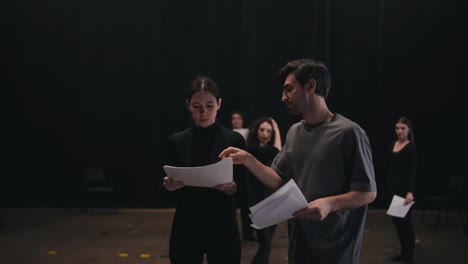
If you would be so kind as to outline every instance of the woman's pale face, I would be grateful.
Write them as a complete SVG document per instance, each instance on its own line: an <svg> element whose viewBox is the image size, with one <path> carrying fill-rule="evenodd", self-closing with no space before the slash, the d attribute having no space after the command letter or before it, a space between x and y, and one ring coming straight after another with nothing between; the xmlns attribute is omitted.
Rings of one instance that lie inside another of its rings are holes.
<svg viewBox="0 0 468 264"><path fill-rule="evenodd" d="M260 143L261 146L265 146L271 141L272 137L272 133L273 129L271 125L267 122L262 122L258 128L257 133L258 139Z"/></svg>
<svg viewBox="0 0 468 264"><path fill-rule="evenodd" d="M200 91L193 94L190 101L186 101L187 106L191 114L196 126L203 128L208 127L214 123L216 119L217 112L221 105L221 99L217 100L215 96L211 93L206 91Z"/></svg>
<svg viewBox="0 0 468 264"><path fill-rule="evenodd" d="M395 124L395 132L399 140L404 140L408 139L408 135L410 131L409 132L409 128L406 124L399 122Z"/></svg>

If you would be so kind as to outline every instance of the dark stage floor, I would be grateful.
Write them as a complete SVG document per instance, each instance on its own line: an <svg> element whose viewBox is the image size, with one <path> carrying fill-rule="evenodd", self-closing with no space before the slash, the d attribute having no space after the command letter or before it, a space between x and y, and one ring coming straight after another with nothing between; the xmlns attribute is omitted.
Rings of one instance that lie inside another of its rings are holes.
<svg viewBox="0 0 468 264"><path fill-rule="evenodd" d="M0 231L0 264L55 264L78 263L89 264L144 263L161 264L168 263L168 240L173 213L173 209L120 209L115 213L105 210L89 210L53 208L0 208L0 218L4 218ZM459 215L453 213L449 215L448 222L442 217L439 227L435 226L436 212L427 212L423 224L419 223L420 211L414 211L416 225L417 243L414 263L434 263L455 264L468 263L468 235L464 233ZM386 255L392 255L398 252L398 243L390 217L386 216L384 210L371 209L368 214L361 257L361 264L386 263L382 258ZM278 228L274 241L274 249L271 255L271 264L287 264L287 247L286 226L283 222ZM248 264L256 250L256 242L243 241L242 264Z"/></svg>

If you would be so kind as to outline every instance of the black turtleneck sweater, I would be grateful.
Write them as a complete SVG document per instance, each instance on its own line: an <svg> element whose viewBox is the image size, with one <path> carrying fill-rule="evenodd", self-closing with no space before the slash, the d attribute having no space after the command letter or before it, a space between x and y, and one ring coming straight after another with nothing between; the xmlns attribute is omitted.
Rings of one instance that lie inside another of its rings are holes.
<svg viewBox="0 0 468 264"><path fill-rule="evenodd" d="M234 195L228 195L213 188L194 187L186 186L176 191L177 199L176 212L173 220L171 236L171 244L175 245L180 241L184 241L192 238L197 239L197 243L211 243L218 240L220 236L233 241L232 243L236 243L240 241L238 230L236 214L236 207ZM167 165L184 167L191 166L202 166L212 164L220 161L219 155L221 151L230 146L245 149L245 141L241 134L224 127L216 123L206 128L192 127L180 132L170 135L169 142ZM246 169L241 165L234 165L234 179L235 181L241 177L245 177Z"/></svg>

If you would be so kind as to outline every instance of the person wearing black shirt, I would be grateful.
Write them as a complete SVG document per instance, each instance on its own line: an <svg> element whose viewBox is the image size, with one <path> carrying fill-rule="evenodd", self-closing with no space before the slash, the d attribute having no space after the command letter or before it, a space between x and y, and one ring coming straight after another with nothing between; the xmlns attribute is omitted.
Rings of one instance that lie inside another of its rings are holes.
<svg viewBox="0 0 468 264"><path fill-rule="evenodd" d="M393 195L397 195L406 199L404 205L411 203L414 199L415 182L417 167L417 154L414 139L413 129L411 121L406 117L401 117L396 120L395 129L397 140L391 143L388 150L387 185L387 202L389 206ZM401 247L401 253L395 256L385 258L389 261L403 261L412 262L415 245L415 233L412 221L412 212L411 208L404 218L392 217L393 222L395 226Z"/></svg>
<svg viewBox="0 0 468 264"><path fill-rule="evenodd" d="M278 126L274 119L269 117L260 117L254 121L249 129L249 133L247 139L247 146L246 150L264 164L269 166L282 147L280 133ZM269 256L272 248L271 244L276 227L275 225L260 229L255 229L258 240L258 249L251 263L254 264L269 264ZM263 200L273 193L273 190L267 187L254 176L250 174L247 179L249 198L249 206L252 206Z"/></svg>
<svg viewBox="0 0 468 264"><path fill-rule="evenodd" d="M237 191L236 178L246 176L241 174L247 172L240 165L234 165L234 181L209 188L186 186L180 181L176 181L168 175L164 177L163 184L167 190L177 192L177 203L171 231L169 252L171 264L202 264L205 253L209 264L239 264L241 256L241 245L235 206L234 195ZM167 164L172 166L187 167L210 165L219 161L218 153L228 146L236 146L240 148L245 148L245 141L242 135L217 123L216 116L221 104L221 99L216 83L208 77L200 76L192 81L186 101L187 107L193 118L195 125L189 128L171 135L169 139L167 158Z"/></svg>

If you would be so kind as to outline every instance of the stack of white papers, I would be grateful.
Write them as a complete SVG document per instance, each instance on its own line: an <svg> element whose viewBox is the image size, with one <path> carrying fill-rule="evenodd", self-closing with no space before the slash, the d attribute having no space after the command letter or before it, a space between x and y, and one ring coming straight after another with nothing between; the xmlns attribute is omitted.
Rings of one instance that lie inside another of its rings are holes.
<svg viewBox="0 0 468 264"><path fill-rule="evenodd" d="M178 181L182 181L186 186L207 187L213 187L219 184L228 183L233 181L233 162L231 157L220 160L219 162L210 165L195 167L177 167L165 165L163 168L168 176Z"/></svg>
<svg viewBox="0 0 468 264"><path fill-rule="evenodd" d="M257 229L265 228L269 226L274 225L291 218L293 213L301 209L308 207L308 203L304 196L292 178L288 182L275 192L262 201L250 208L251 214L249 215L253 223L251 226Z"/></svg>
<svg viewBox="0 0 468 264"><path fill-rule="evenodd" d="M414 201L408 204L409 205L404 205L405 198L395 195L394 195L391 203L388 210L387 209L387 214L395 217L404 218L413 204L415 203Z"/></svg>

